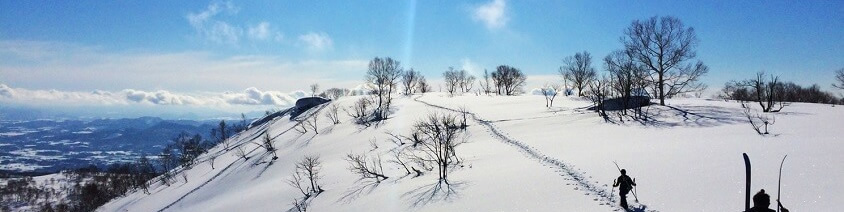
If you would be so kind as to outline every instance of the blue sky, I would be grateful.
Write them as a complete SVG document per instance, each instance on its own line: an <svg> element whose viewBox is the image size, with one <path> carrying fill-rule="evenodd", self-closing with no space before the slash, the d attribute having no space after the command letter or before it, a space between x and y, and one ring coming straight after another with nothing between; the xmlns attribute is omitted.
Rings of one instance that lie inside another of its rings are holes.
<svg viewBox="0 0 844 212"><path fill-rule="evenodd" d="M555 75L563 57L585 50L592 53L596 69L601 69L600 58L621 47L619 39L633 20L669 15L678 17L688 26L694 27L699 39L698 58L710 67L710 74L703 79L713 93L729 80L747 78L762 70L779 75L785 80L807 85L816 83L830 91L834 70L844 68L844 1L529 1L495 0L484 1L337 1L1 1L0 7L0 88L16 93L18 104L56 101L97 102L108 104L131 104L133 100L106 101L90 93L105 92L122 98L143 91L140 101L149 104L207 104L212 105L280 103L313 82L325 87L353 87L362 83L367 61L377 56L394 58L436 80L450 65L479 74L500 64L515 66L529 74L529 87L560 79Z"/></svg>

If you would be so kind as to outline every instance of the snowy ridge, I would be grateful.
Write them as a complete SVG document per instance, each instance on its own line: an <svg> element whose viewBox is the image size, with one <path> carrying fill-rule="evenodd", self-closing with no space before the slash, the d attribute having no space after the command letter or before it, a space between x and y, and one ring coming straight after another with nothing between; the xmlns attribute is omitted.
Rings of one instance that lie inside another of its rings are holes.
<svg viewBox="0 0 844 212"><path fill-rule="evenodd" d="M256 127L256 131L261 133L252 133L252 135L246 138L240 138L243 132L237 134L234 138L239 138L232 148L240 147L253 140L258 139L268 131L265 129L275 123L282 116L278 116ZM217 178L219 176L223 174L239 160L235 160L227 165L220 171L210 178L205 181L200 185L194 188L179 198L158 211L159 212L165 211L182 200L189 195L195 192ZM309 112L304 114L300 114L301 117L297 123L286 130L273 137L274 138L282 135L302 124L304 120L318 114L327 104L322 104L322 105L309 109ZM251 154L255 151L259 150L262 147L254 147L245 154ZM211 157L206 155L206 157L198 162L199 163L206 162ZM228 151L216 151L216 157L227 152ZM261 157L250 157L249 160ZM244 131L245 132L250 131L251 129Z"/></svg>
<svg viewBox="0 0 844 212"><path fill-rule="evenodd" d="M645 205L634 203L633 196L627 195L633 211L686 211L739 211L743 206L744 174L740 154L746 152L754 161L754 189L776 190L777 174L782 155L789 154L789 161L782 170L782 202L790 209L801 211L828 211L844 193L839 189L844 183L839 180L844 172L836 161L841 161L840 121L844 119L841 107L813 104L792 104L787 112L777 113L777 124L771 129L776 136L760 137L742 121L740 103L699 99L672 99L670 107L650 106L649 122L608 122L596 114L581 109L590 103L576 97L563 98L555 103L556 107L546 107L542 96L453 96L442 93L396 97L392 117L376 125L365 126L354 123L353 117L341 113L341 124L334 124L322 116L328 107L315 107L295 119L283 116L230 137L228 151L223 145L213 148L199 158L191 169L178 169L169 187L153 179L149 194L138 191L113 200L97 210L99 211L290 211L292 199L300 203L303 195L287 183L295 169L295 162L307 156L318 155L324 163L321 185L326 191L307 199L308 211L621 211L617 189L608 186L619 174L612 161L618 161L639 184L637 193ZM466 129L467 141L456 150L464 163L449 173L450 186L437 184L437 174L408 175L402 167L389 162L395 149L413 148L395 140L393 135L408 136L417 122L434 112L457 114L469 110L465 117L470 124ZM348 154L364 154L371 157L382 157L386 179L379 182L363 179L349 171ZM273 139L279 159L271 160L272 154L258 146L267 132ZM300 124L308 117L320 119L319 130L302 133ZM351 96L331 102L344 109L352 107L361 97ZM238 147L246 152L246 161L231 149ZM216 161L216 169L211 168L212 161Z"/></svg>
<svg viewBox="0 0 844 212"><path fill-rule="evenodd" d="M600 186L594 183L600 183L596 181L593 183L588 180L592 178L591 176L586 176L584 172L576 171L574 167L565 162L543 154L536 149L515 139L510 138L506 135L491 122L480 118L474 113L467 111L468 114L477 122L485 126L488 130L491 133L501 141L516 147L522 152L529 157L537 160L544 165L550 165L558 169L563 172L564 176L568 176L567 180L571 180L575 182L576 189L585 193L585 195L595 195L599 198L592 199L603 205L607 205L623 209L617 205L618 202L612 198L613 193L606 190L607 185ZM431 104L420 99L423 96L417 96L414 100L429 106L454 112L461 113L461 111L443 106ZM640 203L634 203L630 205L637 209L634 211L645 211L647 205ZM649 209L647 211L655 211L657 210Z"/></svg>

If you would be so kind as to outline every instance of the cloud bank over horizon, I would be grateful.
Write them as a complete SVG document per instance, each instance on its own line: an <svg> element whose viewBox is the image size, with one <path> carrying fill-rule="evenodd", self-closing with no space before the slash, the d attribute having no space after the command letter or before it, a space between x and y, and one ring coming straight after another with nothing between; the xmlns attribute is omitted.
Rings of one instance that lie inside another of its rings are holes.
<svg viewBox="0 0 844 212"><path fill-rule="evenodd" d="M125 105L129 106L138 104L147 105L182 105L219 108L242 105L257 105L290 106L298 99L306 96L305 92L300 90L291 92L261 90L255 87L250 87L241 91L214 93L210 92L194 93L181 93L164 90L147 91L132 89L125 89L118 91L93 90L89 92L49 90L36 90L21 88L16 88L0 83L0 102L13 103L21 105L72 105L76 106L93 105Z"/></svg>

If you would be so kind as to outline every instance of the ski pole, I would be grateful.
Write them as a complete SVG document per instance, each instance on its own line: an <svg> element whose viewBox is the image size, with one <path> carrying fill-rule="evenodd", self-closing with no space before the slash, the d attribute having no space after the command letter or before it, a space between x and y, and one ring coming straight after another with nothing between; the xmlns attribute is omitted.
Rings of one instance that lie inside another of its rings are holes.
<svg viewBox="0 0 844 212"><path fill-rule="evenodd" d="M779 172L778 184L777 199L778 204L777 208L777 212L779 212L781 207L780 200L781 182L782 168L787 155L785 155L782 160Z"/></svg>
<svg viewBox="0 0 844 212"><path fill-rule="evenodd" d="M614 188L616 184L616 183L617 182L615 178L613 181L613 184L611 188L610 198L610 202L613 202L614 192Z"/></svg>
<svg viewBox="0 0 844 212"><path fill-rule="evenodd" d="M639 201L637 195L637 191L636 193L638 186L634 185L634 189L632 193L633 193L635 200L638 204ZM635 179L634 177L633 182L635 185Z"/></svg>

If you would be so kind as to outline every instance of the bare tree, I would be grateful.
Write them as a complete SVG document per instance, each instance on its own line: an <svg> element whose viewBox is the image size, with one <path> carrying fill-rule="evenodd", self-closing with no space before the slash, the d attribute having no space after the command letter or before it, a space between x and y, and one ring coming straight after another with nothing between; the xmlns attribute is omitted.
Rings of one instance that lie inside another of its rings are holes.
<svg viewBox="0 0 844 212"><path fill-rule="evenodd" d="M381 161L380 156L376 156L370 159L363 155L355 155L350 153L346 155L346 159L350 164L349 170L356 174L360 175L361 179L375 179L377 183L382 180L386 180L388 177L383 174L383 167Z"/></svg>
<svg viewBox="0 0 844 212"><path fill-rule="evenodd" d="M328 110L325 113L325 117L332 121L333 125L334 123L335 125L340 123L339 114L339 105L338 107L337 103L333 103L328 106Z"/></svg>
<svg viewBox="0 0 844 212"><path fill-rule="evenodd" d="M218 127L216 131L212 131L212 135L220 135L216 137L218 143L223 143L226 149L228 150L229 148L229 144L227 141L229 135L228 134L228 129L226 124L224 120L221 120L218 125Z"/></svg>
<svg viewBox="0 0 844 212"><path fill-rule="evenodd" d="M423 139L420 143L421 155L413 156L419 161L428 162L436 164L439 175L439 180L448 183L448 172L449 168L457 164L459 160L455 151L456 147L465 142L461 137L462 130L458 125L455 115L439 114L430 114L427 118L419 121L414 126L414 132L418 132Z"/></svg>
<svg viewBox="0 0 844 212"><path fill-rule="evenodd" d="M460 85L459 72L459 71L454 69L453 67L449 67L447 71L443 73L443 78L445 85L446 90L452 97L458 90Z"/></svg>
<svg viewBox="0 0 844 212"><path fill-rule="evenodd" d="M576 53L574 56L569 56L563 59L564 66L561 67L560 70L562 76L570 76L573 84L574 88L578 89L578 96L583 96L583 92L596 77L596 73L595 69L591 66L591 56L588 52L584 51Z"/></svg>
<svg viewBox="0 0 844 212"><path fill-rule="evenodd" d="M411 69L405 72L402 76L402 83L404 87L404 94L406 95L410 95L414 93L417 89L419 81L419 78L422 74L418 72L411 68Z"/></svg>
<svg viewBox="0 0 844 212"><path fill-rule="evenodd" d="M737 86L741 86L749 88L753 95L751 98L756 101L764 112L778 112L785 106L782 95L777 95L783 93L778 91L782 89L782 83L779 82L779 77L771 75L770 80L766 80L764 71L756 74L756 78L739 82L732 82Z"/></svg>
<svg viewBox="0 0 844 212"><path fill-rule="evenodd" d="M844 89L844 68L842 68L836 71L835 70L836 80L838 84L833 84L833 86L840 89Z"/></svg>
<svg viewBox="0 0 844 212"><path fill-rule="evenodd" d="M399 62L388 57L383 59L377 57L370 61L366 77L366 81L376 86L374 92L378 97L376 111L375 109L376 120L380 120L388 118L390 105L392 100L392 94L396 87L398 78L402 76L403 71Z"/></svg>
<svg viewBox="0 0 844 212"><path fill-rule="evenodd" d="M307 156L297 163L296 166L297 172L301 172L307 179L310 184L310 189L312 193L318 194L324 191L320 186L318 180L322 178L321 173L322 163L319 156L311 155L312 156Z"/></svg>
<svg viewBox="0 0 844 212"><path fill-rule="evenodd" d="M479 81L480 86L484 93L485 94L489 95L490 94L492 90L490 82L490 77L488 72L486 69L484 70L483 81Z"/></svg>
<svg viewBox="0 0 844 212"><path fill-rule="evenodd" d="M625 35L622 40L627 51L631 52L635 61L645 67L649 72L649 80L655 93L660 100L660 105L665 105L664 101L666 97L670 98L675 95L687 92L699 91L706 88L697 81L708 72L708 68L700 60L693 64L686 62L696 57L695 49L698 43L693 27L687 27L676 17L667 16L665 17L653 17L644 21L636 20L625 31Z"/></svg>
<svg viewBox="0 0 844 212"><path fill-rule="evenodd" d="M319 90L319 85L316 83L310 85L310 91L312 92L312 96L314 97L318 95L317 94Z"/></svg>
<svg viewBox="0 0 844 212"><path fill-rule="evenodd" d="M615 51L611 53L604 58L604 67L610 77L610 86L617 96L621 97L621 106L625 109L621 111L624 116L628 113L626 109L631 108L631 97L634 95L643 95L642 92L647 88L647 83L645 80L647 76L646 70L640 64L636 63L631 52L621 50L623 51Z"/></svg>
<svg viewBox="0 0 844 212"><path fill-rule="evenodd" d="M459 85L462 93L470 92L472 89L476 78L464 70L460 70L458 74L458 78L460 82Z"/></svg>
<svg viewBox="0 0 844 212"><path fill-rule="evenodd" d="M344 96L348 96L351 91L349 89L343 88L330 88L326 90L319 96L321 96L334 100L336 100Z"/></svg>
<svg viewBox="0 0 844 212"><path fill-rule="evenodd" d="M426 93L431 91L431 88L426 79L424 76L419 76L419 78L417 86L417 91L420 93Z"/></svg>
<svg viewBox="0 0 844 212"><path fill-rule="evenodd" d="M609 86L610 82L609 78L603 77L605 78L593 80L590 84L589 92L587 96L592 102L595 106L594 107L595 111L599 113L603 118L607 119L608 117L605 109L603 104L604 100L608 99L611 94L611 91Z"/></svg>
<svg viewBox="0 0 844 212"><path fill-rule="evenodd" d="M542 89L541 87L541 91L546 100L546 107L553 107L553 102L560 90L560 86L559 85L551 84L546 84Z"/></svg>
<svg viewBox="0 0 844 212"><path fill-rule="evenodd" d="M521 91L522 87L526 80L526 76L519 69L505 65L502 65L497 67L496 71L491 74L493 80L499 95L514 95Z"/></svg>
<svg viewBox="0 0 844 212"><path fill-rule="evenodd" d="M562 88L565 96L570 96L572 93L569 88L570 81L572 77L570 72L566 71L562 65L559 69L559 73L560 73L563 80Z"/></svg>

